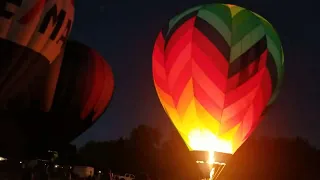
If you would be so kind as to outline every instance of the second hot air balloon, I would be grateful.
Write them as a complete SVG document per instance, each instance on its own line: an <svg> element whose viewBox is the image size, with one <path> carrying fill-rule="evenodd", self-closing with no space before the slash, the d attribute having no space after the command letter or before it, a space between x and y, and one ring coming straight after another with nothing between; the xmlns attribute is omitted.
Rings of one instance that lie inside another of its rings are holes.
<svg viewBox="0 0 320 180"><path fill-rule="evenodd" d="M279 37L272 25L262 17L248 10L238 6L225 4L208 4L194 7L172 18L166 27L159 33L154 46L152 67L155 87L161 103L190 150L194 152L207 152L207 159L200 159L209 164L214 164L211 174L211 178L215 179L225 164L224 157L233 154L249 136L261 120L261 116L267 107L271 105L278 94L283 77L284 55Z"/></svg>
<svg viewBox="0 0 320 180"><path fill-rule="evenodd" d="M65 142L69 142L86 130L104 113L112 97L114 88L114 79L112 70L110 66L102 56L95 50L83 44L76 41L69 41L66 47L63 62L61 68L59 77L54 96L53 104L50 112L56 116L56 120L51 121L56 123L56 128L62 130L64 133L57 135L59 137L55 143L59 144L62 138Z"/></svg>
<svg viewBox="0 0 320 180"><path fill-rule="evenodd" d="M29 156L35 156L49 149L58 149L62 148L94 124L98 118L102 115L110 101L113 93L114 85L114 81L112 69L103 57L96 51L87 46L75 41L68 41L60 68L52 68L47 77L59 75L54 91L54 96L52 105L49 111L45 111L33 108L27 108L33 106L25 106L16 110L13 109L5 111L1 111L2 118L0 122L4 129L1 133L0 141L8 150L15 149L15 152L8 151L2 153L22 158ZM11 137L10 141L7 137ZM51 81L51 78L46 79Z"/></svg>
<svg viewBox="0 0 320 180"><path fill-rule="evenodd" d="M0 109L10 109L10 106L21 105L16 103L18 98L24 98L19 101L28 101L29 97L19 95L28 91L31 86L38 86L38 93L42 94L42 86L44 82L43 75L50 69L50 64L54 62L61 53L71 31L74 15L74 5L73 0L53 0L49 1L43 0L0 0L0 88ZM51 104L47 100L43 100L36 108L46 109L42 105ZM47 98L52 99L50 94Z"/></svg>
<svg viewBox="0 0 320 180"><path fill-rule="evenodd" d="M2 150L8 148L13 155L15 151L22 151L30 134L37 133L38 121L43 122L35 116L23 116L22 114L31 109L34 111L48 111L52 100L53 92L45 93L46 85L55 86L55 81L50 81L54 84L49 85L46 79L48 71L52 68L52 64L59 64L63 57L63 50L71 30L74 16L74 6L73 1L57 0L45 1L47 0L0 0L0 97L0 118L1 134Z"/></svg>

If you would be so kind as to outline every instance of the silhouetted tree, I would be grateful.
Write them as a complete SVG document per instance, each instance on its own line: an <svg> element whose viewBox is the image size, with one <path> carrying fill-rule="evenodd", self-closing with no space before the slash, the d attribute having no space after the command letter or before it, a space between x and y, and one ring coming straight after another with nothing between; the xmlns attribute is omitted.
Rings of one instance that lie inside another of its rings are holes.
<svg viewBox="0 0 320 180"><path fill-rule="evenodd" d="M221 180L227 180L232 179L245 180L249 179L258 180L288 180L292 179L297 180L318 179L317 171L319 159L319 154L316 149L310 146L307 140L299 138L290 139L280 138L262 138L256 139L252 138L247 140L239 150L235 153L223 172L221 176Z"/></svg>
<svg viewBox="0 0 320 180"><path fill-rule="evenodd" d="M141 125L136 128L134 128L130 134L130 138L129 138L131 146L131 155L133 155L132 160L135 168L134 171L137 172L149 172L155 174L157 173L158 169L157 161L157 157L159 153L159 148L158 148L160 144L161 136L160 132L156 129L145 125Z"/></svg>
<svg viewBox="0 0 320 180"><path fill-rule="evenodd" d="M180 136L177 131L173 131L170 137L167 141L160 143L162 137L158 130L145 125L141 125L131 131L129 138L121 138L115 141L99 142L90 142L79 151L79 156L84 160L92 162L93 165L108 172L109 168L114 172L123 173L132 173L137 174L142 173L146 173L153 177L166 180L196 180L199 172L196 164L187 147ZM318 179L318 170L320 158L320 152L309 144L307 140L300 138L272 138L263 137L259 138L249 138L239 149L230 160L221 175L221 180L249 180L297 180Z"/></svg>
<svg viewBox="0 0 320 180"><path fill-rule="evenodd" d="M164 179L168 179L177 180L181 179L188 180L192 180L197 179L199 172L198 168L195 162L195 160L191 155L186 145L183 140L179 134L175 129L171 133L170 138L169 140L163 143L161 157L163 157L162 166L163 164L163 175L165 175L166 176L162 178Z"/></svg>

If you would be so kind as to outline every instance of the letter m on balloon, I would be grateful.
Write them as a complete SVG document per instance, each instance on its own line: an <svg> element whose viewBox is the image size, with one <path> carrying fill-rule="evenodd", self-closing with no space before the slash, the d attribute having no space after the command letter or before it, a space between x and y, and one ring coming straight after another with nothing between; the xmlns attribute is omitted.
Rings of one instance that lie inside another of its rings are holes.
<svg viewBox="0 0 320 180"><path fill-rule="evenodd" d="M66 13L62 8L58 14L58 9L56 3L46 14L44 17L39 29L39 32L43 34L44 34L48 27L51 22L52 27L54 27L54 28L50 36L51 41L52 40L55 40L63 24L64 20L66 16Z"/></svg>

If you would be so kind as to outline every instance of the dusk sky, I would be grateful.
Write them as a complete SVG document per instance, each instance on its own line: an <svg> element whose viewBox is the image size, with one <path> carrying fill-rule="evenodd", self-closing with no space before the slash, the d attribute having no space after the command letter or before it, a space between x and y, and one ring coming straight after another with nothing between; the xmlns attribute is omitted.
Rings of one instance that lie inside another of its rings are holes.
<svg viewBox="0 0 320 180"><path fill-rule="evenodd" d="M172 17L186 9L198 4L218 2L211 0L182 0L136 1L76 0L76 13L75 20L70 38L77 40L95 49L104 56L113 69L116 89L111 104L102 117L89 129L74 141L76 145L82 145L91 140L101 141L119 138L121 136L127 136L133 128L140 124L146 124L160 128L164 134L173 128L159 101L153 85L151 64L152 64L151 56L154 42L157 34L164 25ZM285 64L285 77L281 93L263 121L254 133L260 135L283 137L301 136L306 138L314 145L320 148L320 121L319 114L320 108L319 104L320 98L320 65L318 53L319 49L319 39L320 25L317 17L319 9L313 0L304 0L302 4L287 0L278 1L274 0L242 0L232 1L220 1L221 2L239 5L260 14L272 23L279 33L284 48Z"/></svg>

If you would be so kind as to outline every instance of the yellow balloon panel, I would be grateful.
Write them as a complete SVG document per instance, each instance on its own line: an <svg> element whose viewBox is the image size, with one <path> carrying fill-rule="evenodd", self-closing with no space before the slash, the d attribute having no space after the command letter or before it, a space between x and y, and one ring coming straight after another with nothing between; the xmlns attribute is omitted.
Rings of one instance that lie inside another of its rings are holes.
<svg viewBox="0 0 320 180"><path fill-rule="evenodd" d="M161 103L172 121L174 125L178 130L181 136L187 145L190 150L206 150L229 153L233 153L234 147L233 149L232 142L233 138L238 129L240 124L237 125L226 133L218 135L219 132L220 122L213 118L199 103L194 97L183 99L184 100L179 102L187 107L183 115L179 115L177 108L172 107L172 101L171 97L155 85L160 98ZM183 93L182 97L192 94L189 88L186 88ZM189 102L185 101L190 98ZM191 81L188 83L192 84Z"/></svg>

